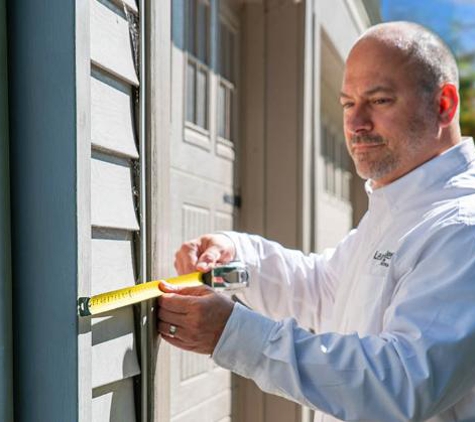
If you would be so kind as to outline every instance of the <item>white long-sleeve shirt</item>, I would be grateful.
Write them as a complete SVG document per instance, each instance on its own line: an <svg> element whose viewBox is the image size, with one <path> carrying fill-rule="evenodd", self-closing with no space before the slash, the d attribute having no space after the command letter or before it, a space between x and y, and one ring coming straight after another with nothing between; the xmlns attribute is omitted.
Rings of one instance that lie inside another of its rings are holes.
<svg viewBox="0 0 475 422"><path fill-rule="evenodd" d="M475 422L475 149L471 138L464 141L385 187L369 192L369 210L359 225L332 251L308 256L257 236L229 232L237 248L237 259L247 262L251 273L251 286L242 298L255 311L236 305L213 354L216 363L256 382L262 390L286 397L317 410L315 420L328 422L337 420L390 422L394 421ZM314 334L300 327L313 328Z"/></svg>

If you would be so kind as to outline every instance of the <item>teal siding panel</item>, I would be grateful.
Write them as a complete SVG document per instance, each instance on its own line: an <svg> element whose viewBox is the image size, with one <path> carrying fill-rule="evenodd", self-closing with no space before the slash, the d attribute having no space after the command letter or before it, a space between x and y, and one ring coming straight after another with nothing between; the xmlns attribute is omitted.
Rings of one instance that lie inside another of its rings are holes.
<svg viewBox="0 0 475 422"><path fill-rule="evenodd" d="M0 0L0 281L0 342L1 346L0 351L0 395L0 421L13 422L12 350L11 279L10 242L10 208L9 185L9 154L7 84L6 13L5 0Z"/></svg>
<svg viewBox="0 0 475 422"><path fill-rule="evenodd" d="M8 25L10 126L10 141L12 236L14 350L14 397L15 421L22 422L51 421L78 422L78 324L76 314L77 280L76 143L75 2L60 0L16 0L8 2L7 15Z"/></svg>

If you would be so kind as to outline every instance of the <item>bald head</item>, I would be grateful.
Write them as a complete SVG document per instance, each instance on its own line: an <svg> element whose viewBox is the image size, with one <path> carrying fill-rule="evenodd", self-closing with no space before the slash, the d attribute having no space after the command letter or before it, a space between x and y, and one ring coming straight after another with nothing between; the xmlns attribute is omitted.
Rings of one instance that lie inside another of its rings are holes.
<svg viewBox="0 0 475 422"><path fill-rule="evenodd" d="M457 65L454 57L447 45L435 34L422 26L411 22L390 22L380 24L369 28L360 38L353 48L355 48L369 40L378 42L392 50L397 54L403 55L411 65L417 79L418 85L425 94L433 94L439 86L449 83L458 87L459 82Z"/></svg>

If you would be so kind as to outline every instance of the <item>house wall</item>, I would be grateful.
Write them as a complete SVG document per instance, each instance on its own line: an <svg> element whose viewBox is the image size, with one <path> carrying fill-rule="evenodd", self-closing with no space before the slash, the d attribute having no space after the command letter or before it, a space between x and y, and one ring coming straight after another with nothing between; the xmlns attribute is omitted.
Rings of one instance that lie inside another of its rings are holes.
<svg viewBox="0 0 475 422"><path fill-rule="evenodd" d="M131 58L132 54L122 0L52 1L47 6L26 0L16 0L8 5L11 147L13 290L15 404L17 421L130 421L138 419L136 410L145 406L134 398L140 369L132 307L87 321L76 317L76 298L131 284L138 278L136 239L140 228L137 216L136 165L140 152L137 147L134 94L139 82ZM241 185L244 198L239 228L272 237L290 247L319 248L324 214L321 209L322 185L308 181L321 170L319 129L323 95L321 67L322 32L326 32L335 52L343 59L364 23L344 1L299 2L276 0L245 3L241 17L243 78L238 83L242 100L239 144L224 153L212 132L201 148L185 137L183 126L184 73L170 73L170 59L175 61L177 72L184 70L183 44L170 45L171 8L184 1L148 1L149 42L149 150L148 190L151 227L148 249L152 255L151 272L154 278L170 275L173 249L198 230L231 229L236 210L222 199ZM298 405L261 393L250 382L236 379L231 383L229 374L199 358L161 347L158 340L153 347L161 356L151 369L157 395L150 395L155 420L191 421L206 414L219 419L240 421L295 421L302 417ZM126 8L131 15L138 13L135 0L126 0ZM242 160L236 172L234 158ZM170 394L172 382L179 392Z"/></svg>

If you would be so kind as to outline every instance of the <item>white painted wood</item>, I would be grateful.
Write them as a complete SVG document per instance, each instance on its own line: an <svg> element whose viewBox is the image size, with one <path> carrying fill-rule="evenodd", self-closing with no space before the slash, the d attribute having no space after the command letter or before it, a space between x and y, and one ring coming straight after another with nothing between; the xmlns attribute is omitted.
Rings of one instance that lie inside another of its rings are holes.
<svg viewBox="0 0 475 422"><path fill-rule="evenodd" d="M229 415L229 409L231 406L231 396L230 391L223 390L220 394L214 395L202 402L191 408L186 412L175 418L172 418L171 422L231 422L231 419Z"/></svg>
<svg viewBox="0 0 475 422"><path fill-rule="evenodd" d="M137 350L134 335L134 324L133 311L132 307L125 307L101 316L92 318L92 387L98 387L139 374L140 370L137 357Z"/></svg>
<svg viewBox="0 0 475 422"><path fill-rule="evenodd" d="M136 422L134 398L134 391L133 380L129 378L125 380L109 385L102 387L93 390L92 409L92 422Z"/></svg>
<svg viewBox="0 0 475 422"><path fill-rule="evenodd" d="M207 372L211 368L211 364L210 360L208 356L194 353L190 353L182 351L179 351L180 367L180 381L183 382L199 375Z"/></svg>
<svg viewBox="0 0 475 422"><path fill-rule="evenodd" d="M134 66L132 47L130 39L128 23L120 9L116 10L116 7L109 7L97 0L91 0L91 59L93 63L133 85L137 86L139 84L136 72Z"/></svg>
<svg viewBox="0 0 475 422"><path fill-rule="evenodd" d="M92 225L101 227L116 228L128 230L139 230L134 204L132 176L132 171L127 161L123 160L104 161L103 156L96 153L91 162L91 203L92 207L91 214Z"/></svg>
<svg viewBox="0 0 475 422"><path fill-rule="evenodd" d="M127 84L123 84L109 77L105 74L99 71L93 71L91 79L91 120L92 142L94 147L102 149L133 158L138 158L138 153L135 138L133 118L133 96L131 87Z"/></svg>
<svg viewBox="0 0 475 422"><path fill-rule="evenodd" d="M148 82L149 94L149 135L153 142L149 142L147 152L151 164L150 168L149 203L150 207L149 220L149 238L151 246L149 258L152 279L160 278L172 273L172 262L168 258L170 249L169 245L170 235L170 149L171 95L170 91L171 75L170 59L171 55L171 0L149 1L149 29L150 33L149 44L149 78ZM153 343L151 349L152 362L150 374L151 386L150 398L153 408L151 412L151 421L158 422L168 422L170 418L170 346L155 336L151 337ZM152 319L151 327L155 335L156 330Z"/></svg>
<svg viewBox="0 0 475 422"><path fill-rule="evenodd" d="M225 158L217 153L217 115L216 102L218 77L213 72L210 76L210 97L209 112L212 117L206 142L191 142L189 132L195 130L188 126L184 136L184 95L186 58L180 46L184 36L183 32L184 6L187 1L172 2L174 21L172 51L172 125L170 191L171 221L171 238L167 261L173 262L173 254L183 241L214 230L233 227L233 206L224 202L224 195L234 195L234 157L230 154ZM231 397L232 386L230 373L214 366L208 357L179 351L172 348L170 362L170 413L172 421L208 421L217 422L231 416ZM218 1L211 0L211 21L215 22L211 32L212 68L216 65L218 8Z"/></svg>
<svg viewBox="0 0 475 422"><path fill-rule="evenodd" d="M232 214L226 213L216 212L215 216L214 229L216 231L229 231L233 229L233 218Z"/></svg>
<svg viewBox="0 0 475 422"><path fill-rule="evenodd" d="M217 396L221 396L221 400L210 404L217 406L222 417L231 415L231 374L227 371L218 367L212 369L211 363L207 372L199 375L194 378L183 379L179 370L172 371L171 378L172 397L171 410L172 422L178 421L183 416L187 415L194 410L209 412L208 406L202 406L213 397ZM176 368L179 363L181 351L172 348L172 367ZM214 420L197 418L196 420Z"/></svg>

